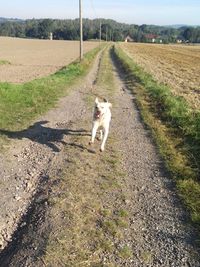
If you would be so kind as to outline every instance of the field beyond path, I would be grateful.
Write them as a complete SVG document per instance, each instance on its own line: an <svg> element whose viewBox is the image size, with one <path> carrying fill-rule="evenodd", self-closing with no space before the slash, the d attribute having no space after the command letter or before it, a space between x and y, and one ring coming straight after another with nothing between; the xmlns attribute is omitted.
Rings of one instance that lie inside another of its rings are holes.
<svg viewBox="0 0 200 267"><path fill-rule="evenodd" d="M144 68L145 71L153 76L155 80L161 83L168 85L171 89L174 94L180 96L184 97L191 106L196 109L200 109L200 74L200 45L193 46L187 45L160 45L152 44L122 43L121 46L128 54L134 61L137 64Z"/></svg>
<svg viewBox="0 0 200 267"><path fill-rule="evenodd" d="M5 37L0 37L0 61L7 63L8 64L0 64L0 82L23 83L49 75L54 73L63 67L67 65L75 60L79 57L79 42L77 41L42 40L34 39L28 39ZM99 42L91 42L87 41L89 42L84 42L84 53L88 52L99 45Z"/></svg>

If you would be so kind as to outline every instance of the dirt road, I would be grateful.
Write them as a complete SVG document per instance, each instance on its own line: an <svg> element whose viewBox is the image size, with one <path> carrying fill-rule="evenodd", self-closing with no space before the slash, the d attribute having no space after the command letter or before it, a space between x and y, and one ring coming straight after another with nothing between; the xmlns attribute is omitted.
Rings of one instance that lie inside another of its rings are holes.
<svg viewBox="0 0 200 267"><path fill-rule="evenodd" d="M189 217L177 196L173 182L169 178L161 158L148 130L143 125L134 98L126 89L123 79L123 75L117 67L113 55L110 59L108 50L98 57L91 72L82 83L76 86L70 95L60 100L56 108L50 111L36 122L28 130L10 135L13 140L13 146L6 156L2 156L1 176L4 182L1 186L1 220L0 224L1 244L3 248L10 238L12 230L16 226L21 214L25 211L36 186L40 182L35 198L14 239L10 246L2 252L0 259L0 266L53 266L92 266L173 267L199 267L198 251L195 245L195 230L190 227L188 223ZM111 130L105 153L99 152L99 145L98 141L93 147L88 146L92 107L95 95L107 97L113 104Z"/></svg>

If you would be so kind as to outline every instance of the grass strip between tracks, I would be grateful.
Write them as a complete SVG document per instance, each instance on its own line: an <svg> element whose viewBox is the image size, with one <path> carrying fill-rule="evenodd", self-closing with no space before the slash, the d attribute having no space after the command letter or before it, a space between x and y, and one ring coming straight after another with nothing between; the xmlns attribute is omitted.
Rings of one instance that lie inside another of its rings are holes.
<svg viewBox="0 0 200 267"><path fill-rule="evenodd" d="M151 75L147 73L139 66L135 64L133 59L128 56L117 44L113 49L116 57L124 72L125 80L128 87L136 97L137 103L141 111L143 119L146 125L151 129L153 136L159 147L161 154L165 161L167 167L176 183L178 192L185 203L190 212L192 220L199 228L200 226L200 177L199 179L200 167L200 113L191 109L183 98L173 95L169 87L155 81Z"/></svg>

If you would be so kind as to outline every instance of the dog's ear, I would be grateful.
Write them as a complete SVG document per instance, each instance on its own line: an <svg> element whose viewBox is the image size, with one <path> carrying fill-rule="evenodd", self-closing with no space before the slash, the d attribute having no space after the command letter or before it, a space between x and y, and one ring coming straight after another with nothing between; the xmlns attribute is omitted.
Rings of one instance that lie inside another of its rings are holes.
<svg viewBox="0 0 200 267"><path fill-rule="evenodd" d="M96 96L95 103L96 104L100 103L99 102L97 97Z"/></svg>
<svg viewBox="0 0 200 267"><path fill-rule="evenodd" d="M106 103L108 103L108 100L105 98L103 98L103 101Z"/></svg>
<svg viewBox="0 0 200 267"><path fill-rule="evenodd" d="M111 108L112 108L112 104L108 102L108 107Z"/></svg>

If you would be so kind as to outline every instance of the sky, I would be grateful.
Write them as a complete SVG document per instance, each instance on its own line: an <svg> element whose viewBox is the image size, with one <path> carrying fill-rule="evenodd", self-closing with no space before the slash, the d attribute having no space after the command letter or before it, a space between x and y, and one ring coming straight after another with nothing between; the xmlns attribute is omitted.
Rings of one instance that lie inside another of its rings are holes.
<svg viewBox="0 0 200 267"><path fill-rule="evenodd" d="M200 25L200 0L82 0L83 17L92 19L97 18L102 18L113 19L119 22L142 25L140 24L170 25L179 24L196 25ZM0 17L15 18L27 19L36 18L47 18L70 19L79 18L79 0L4 0L0 0Z"/></svg>

